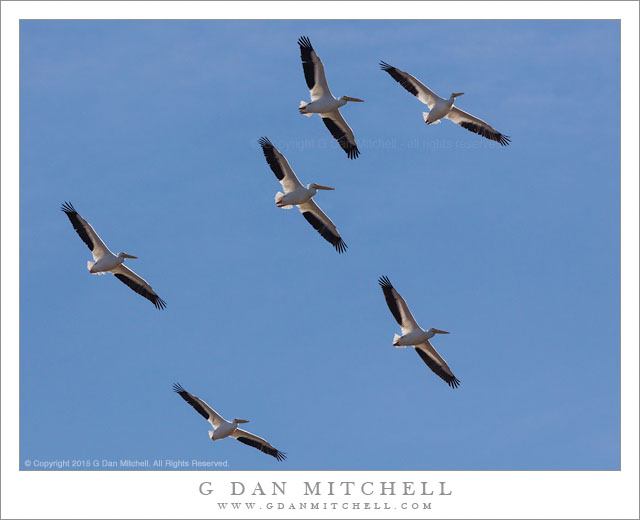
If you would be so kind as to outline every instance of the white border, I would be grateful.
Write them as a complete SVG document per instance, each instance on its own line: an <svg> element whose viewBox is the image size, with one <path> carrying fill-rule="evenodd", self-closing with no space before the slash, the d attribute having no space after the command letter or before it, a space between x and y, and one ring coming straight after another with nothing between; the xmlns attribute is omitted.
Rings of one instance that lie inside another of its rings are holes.
<svg viewBox="0 0 640 520"><path fill-rule="evenodd" d="M2 518L295 518L306 517L395 518L638 518L638 153L638 2L408 2L382 3L358 2L284 2L2 2L2 153L1 157L2 275L2 445ZM19 19L93 19L97 18L188 19L216 18L247 19L246 12L254 19L277 19L298 18L320 12L327 18L342 19L457 19L622 19L622 27L622 252L622 471L601 472L167 472L18 472L18 463L18 303L18 221L18 137ZM232 480L243 481L250 490L254 482L288 481L286 497L237 497L243 501L296 503L310 498L296 495L303 482L380 481L446 481L453 495L426 497L352 496L314 497L313 501L375 503L432 502L431 511L337 510L310 511L266 509L237 512L219 510L216 503L234 498L226 496ZM197 493L200 482L211 481L215 494L206 496Z"/></svg>

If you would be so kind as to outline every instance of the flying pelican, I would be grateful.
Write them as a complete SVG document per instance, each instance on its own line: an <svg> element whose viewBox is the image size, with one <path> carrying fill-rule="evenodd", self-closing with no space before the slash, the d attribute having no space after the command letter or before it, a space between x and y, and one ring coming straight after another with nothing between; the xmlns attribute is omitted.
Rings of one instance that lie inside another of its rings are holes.
<svg viewBox="0 0 640 520"><path fill-rule="evenodd" d="M394 333L393 345L399 348L403 348L407 346L413 346L421 358L433 372L441 378L452 388L457 388L460 382L454 375L445 361L438 353L428 340L436 334L449 334L449 332L432 328L426 331L419 326L410 311L405 301L394 288L386 276L382 276L378 282L382 288L388 307L401 328L402 336Z"/></svg>
<svg viewBox="0 0 640 520"><path fill-rule="evenodd" d="M446 118L468 130L505 146L510 143L510 138L500 133L484 121L453 106L455 98L465 93L452 93L449 99L443 99L437 95L413 76L386 63L381 60L380 65L382 70L386 72L409 92L429 107L429 112L423 112L423 118L427 124L438 124L442 118Z"/></svg>
<svg viewBox="0 0 640 520"><path fill-rule="evenodd" d="M243 443L274 457L279 461L286 460L286 454L280 451L275 448L265 440L244 430L238 428L238 424L244 423L248 423L249 421L236 418L231 422L224 419L204 401L186 391L179 383L173 384L173 390L177 393L213 426L214 430L209 430L209 436L212 441L218 440L230 436Z"/></svg>
<svg viewBox="0 0 640 520"><path fill-rule="evenodd" d="M308 37L304 36L298 39L305 78L310 92L311 102L300 101L299 112L310 118L314 113L318 113L326 126L351 160L358 157L359 153L352 130L339 112L339 108L343 106L348 102L365 102L360 99L346 96L342 96L336 99L332 94L326 80L323 64L315 52Z"/></svg>
<svg viewBox="0 0 640 520"><path fill-rule="evenodd" d="M275 197L275 202L278 207L285 209L291 209L295 204L304 217L326 240L332 244L339 253L345 252L347 248L335 225L331 220L312 199L318 190L334 190L334 188L324 186L313 183L308 184L306 188L301 184L285 157L280 153L265 136L258 141L261 146L267 162L283 187L285 193L278 192Z"/></svg>
<svg viewBox="0 0 640 520"><path fill-rule="evenodd" d="M121 252L116 255L109 250L90 224L79 215L71 203L66 202L62 204L61 209L67 216L78 234L92 252L94 261L87 261L87 267L92 274L103 275L109 272L136 292L151 301L157 309L164 309L167 305L155 292L147 282L123 264L126 258L134 259L138 257Z"/></svg>

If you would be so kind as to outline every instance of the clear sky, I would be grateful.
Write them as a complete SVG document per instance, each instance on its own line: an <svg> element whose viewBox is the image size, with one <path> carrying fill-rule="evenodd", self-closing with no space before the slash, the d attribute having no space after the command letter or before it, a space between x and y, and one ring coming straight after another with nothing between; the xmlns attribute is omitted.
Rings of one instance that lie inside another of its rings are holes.
<svg viewBox="0 0 640 520"><path fill-rule="evenodd" d="M21 22L20 156L20 341L21 459L173 459L227 461L230 469L620 469L620 158L620 27L617 21L241 21L25 21ZM280 188L256 141L266 135L285 155L303 183L315 182L337 188L315 198L336 224L350 249L341 256L295 211L276 209L273 197ZM301 117L296 107L308 97L296 39L307 34L324 64L332 93L365 99L341 109L360 143L361 157L349 161L318 117ZM126 264L149 281L168 306L162 312L111 276L93 277L85 269L91 254L58 207L69 199L112 249L139 256ZM513 145L503 148L449 122L427 127L421 116L425 107L378 67L381 59L416 76L442 96L465 91L456 104L511 137ZM433 342L462 384L453 391L409 349L395 349L390 342L399 329L387 307L376 278L387 274L422 326L452 331ZM207 423L170 389L177 381L226 417L252 420L246 427L289 455L284 464L230 439L211 443Z"/></svg>

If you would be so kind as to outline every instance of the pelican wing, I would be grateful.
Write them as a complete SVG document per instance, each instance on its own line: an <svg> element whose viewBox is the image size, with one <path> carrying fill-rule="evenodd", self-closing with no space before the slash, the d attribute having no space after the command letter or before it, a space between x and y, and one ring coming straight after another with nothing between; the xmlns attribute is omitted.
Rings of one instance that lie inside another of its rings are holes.
<svg viewBox="0 0 640 520"><path fill-rule="evenodd" d="M66 202L62 204L61 209L67 216L72 224L73 227L83 241L89 248L92 253L93 257L96 262L110 251L90 224L82 217L78 213L70 202Z"/></svg>
<svg viewBox="0 0 640 520"><path fill-rule="evenodd" d="M177 393L201 415L216 428L225 420L204 401L186 391L178 382L173 385L173 390Z"/></svg>
<svg viewBox="0 0 640 520"><path fill-rule="evenodd" d="M284 189L285 193L291 192L303 187L299 180L290 166L287 160L274 146L267 137L263 137L258 141L261 146L266 160L274 174L280 182Z"/></svg>
<svg viewBox="0 0 640 520"><path fill-rule="evenodd" d="M310 200L297 206L304 217L320 234L324 238L334 246L338 253L345 253L347 246L341 237L335 225L331 220L320 208L312 198Z"/></svg>
<svg viewBox="0 0 640 520"><path fill-rule="evenodd" d="M308 37L304 36L297 41L300 47L301 56L306 82L309 89L312 102L327 96L333 97L327 83L325 75L323 63L314 50Z"/></svg>
<svg viewBox="0 0 640 520"><path fill-rule="evenodd" d="M405 301L394 288L387 276L382 276L378 281L383 291L388 307L399 325L400 325L403 335L420 328L414 317L412 315Z"/></svg>
<svg viewBox="0 0 640 520"><path fill-rule="evenodd" d="M472 115L465 112L454 106L445 117L457 124L470 131L480 135L486 138L497 142L503 146L510 145L510 138L502 134L493 128L486 122Z"/></svg>
<svg viewBox="0 0 640 520"><path fill-rule="evenodd" d="M110 271L117 278L139 294L146 298L154 304L157 309L163 309L166 307L166 303L159 297L148 283L142 278L123 264L119 264L118 266Z"/></svg>
<svg viewBox="0 0 640 520"><path fill-rule="evenodd" d="M350 159L354 159L358 157L360 153L357 147L352 129L350 127L344 119L339 111L337 110L332 112L320 114L324 123L338 143L347 154Z"/></svg>
<svg viewBox="0 0 640 520"><path fill-rule="evenodd" d="M445 361L438 353L428 340L427 341L415 346L415 349L418 354L431 370L448 384L451 388L457 388L460 382L454 375Z"/></svg>
<svg viewBox="0 0 640 520"><path fill-rule="evenodd" d="M438 100L442 99L422 83L415 77L388 64L381 60L380 65L382 70L386 72L410 93L415 96L421 101L428 106L430 110L431 110Z"/></svg>
<svg viewBox="0 0 640 520"><path fill-rule="evenodd" d="M282 461L286 459L286 454L278 450L265 440L244 430L237 428L230 436L245 444L255 448L274 457L279 461Z"/></svg>

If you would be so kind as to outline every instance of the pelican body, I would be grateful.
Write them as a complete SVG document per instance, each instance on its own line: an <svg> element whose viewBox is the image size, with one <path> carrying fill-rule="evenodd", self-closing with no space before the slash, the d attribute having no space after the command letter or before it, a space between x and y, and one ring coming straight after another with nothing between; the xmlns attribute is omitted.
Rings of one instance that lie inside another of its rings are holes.
<svg viewBox="0 0 640 520"><path fill-rule="evenodd" d="M104 256L96 262L87 261L87 267L92 274L102 274L111 271L124 262L125 258L137 259L137 257L123 252L121 252L115 255L110 251L106 251Z"/></svg>
<svg viewBox="0 0 640 520"><path fill-rule="evenodd" d="M302 114L320 114L332 112L347 104L348 101L362 102L362 100L345 96L341 96L337 99L330 93L324 97L308 103L302 101L298 111Z"/></svg>
<svg viewBox="0 0 640 520"><path fill-rule="evenodd" d="M464 94L465 93L452 93L449 99L438 98L433 108L430 112L426 113L425 120L426 124L433 124L439 122L442 118L447 116L451 111L454 105L455 98Z"/></svg>
<svg viewBox="0 0 640 520"><path fill-rule="evenodd" d="M333 190L334 188L323 186L313 183L307 185L307 187L301 186L293 191L284 194L280 197L276 197L276 205L281 208L285 208L290 209L290 207L303 204L309 201L316 194L318 190Z"/></svg>
<svg viewBox="0 0 640 520"><path fill-rule="evenodd" d="M418 330L414 330L403 335L394 335L393 345L401 348L409 346L419 345L426 342L437 334L449 334L449 332L432 328L425 330L418 326Z"/></svg>
<svg viewBox="0 0 640 520"><path fill-rule="evenodd" d="M214 430L209 430L209 435L211 440L219 440L232 435L238 428L238 424L250 422L245 420L239 419L235 419L230 422L221 417L221 422L218 427Z"/></svg>

